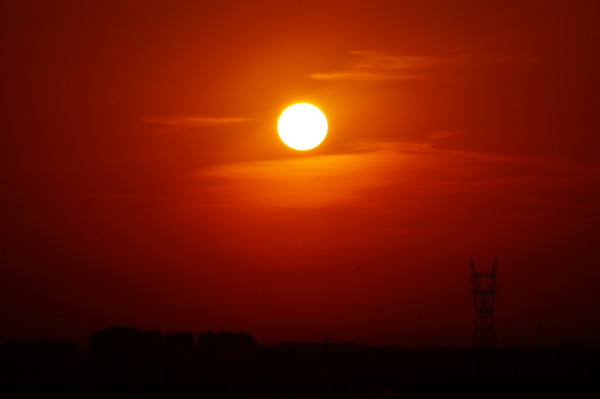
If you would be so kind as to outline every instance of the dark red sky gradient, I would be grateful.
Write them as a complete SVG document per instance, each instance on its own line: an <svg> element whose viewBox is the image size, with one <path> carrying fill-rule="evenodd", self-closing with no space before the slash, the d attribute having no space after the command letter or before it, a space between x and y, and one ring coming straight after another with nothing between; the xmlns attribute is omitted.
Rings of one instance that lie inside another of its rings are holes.
<svg viewBox="0 0 600 399"><path fill-rule="evenodd" d="M405 346L434 345L471 345L474 310L469 297L469 257L485 272L498 257L497 335L500 345L600 344L600 301L596 292L600 274L600 149L599 7L595 1L414 1L343 2L222 1L114 1L6 2L0 15L0 106L2 206L0 304L0 340L51 338L83 340L90 332L113 325L131 325L144 329L207 331L246 331L263 343L322 339ZM285 107L297 102L312 102L325 112L331 129L321 147L300 153L287 148L277 137L276 120Z"/></svg>

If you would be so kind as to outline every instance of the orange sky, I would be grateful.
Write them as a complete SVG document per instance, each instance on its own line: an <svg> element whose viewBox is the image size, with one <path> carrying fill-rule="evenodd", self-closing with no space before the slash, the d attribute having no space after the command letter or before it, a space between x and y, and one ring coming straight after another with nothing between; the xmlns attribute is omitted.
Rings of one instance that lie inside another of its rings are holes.
<svg viewBox="0 0 600 399"><path fill-rule="evenodd" d="M469 298L469 257L485 272L498 257L497 331L500 344L533 345L576 343L597 346L600 332L600 302L595 294L598 279L600 216L599 100L598 7L595 2L523 1L485 2L475 1L289 2L274 1L172 2L29 2L6 4L0 16L0 103L2 206L0 305L0 340L45 338L78 339L109 325L132 325L144 329L207 331L238 330L252 334L262 343L322 339L405 346L434 345L471 345L474 310ZM287 106L306 101L322 109L329 121L328 138L314 150L299 153L284 146L276 134L277 117Z"/></svg>

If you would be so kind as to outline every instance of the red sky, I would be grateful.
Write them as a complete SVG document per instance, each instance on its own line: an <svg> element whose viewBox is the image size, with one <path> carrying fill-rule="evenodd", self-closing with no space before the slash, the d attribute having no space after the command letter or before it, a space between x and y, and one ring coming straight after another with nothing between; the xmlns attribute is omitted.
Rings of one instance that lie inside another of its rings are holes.
<svg viewBox="0 0 600 399"><path fill-rule="evenodd" d="M497 335L500 345L600 344L600 301L595 293L600 276L600 208L598 7L594 1L479 1L287 2L28 1L6 3L0 16L0 105L2 204L0 304L0 340L51 338L82 340L93 331L113 325L132 325L142 329L207 331L246 331L264 344L305 340L400 345L471 345L474 311L470 298L469 257L485 272L498 257ZM299 152L287 148L277 137L276 120L286 106L307 101L321 108L330 122L327 139L313 151Z"/></svg>

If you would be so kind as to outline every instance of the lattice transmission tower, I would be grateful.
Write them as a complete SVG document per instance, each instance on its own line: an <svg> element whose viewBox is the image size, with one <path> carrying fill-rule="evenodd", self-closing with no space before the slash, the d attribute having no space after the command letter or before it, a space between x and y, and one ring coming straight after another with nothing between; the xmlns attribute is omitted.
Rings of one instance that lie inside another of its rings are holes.
<svg viewBox="0 0 600 399"><path fill-rule="evenodd" d="M499 294L496 290L496 278L497 260L494 261L491 273L478 273L475 268L473 260L470 260L472 283L473 288L470 294L473 295L476 314L475 318L474 341L475 347L482 348L492 348L496 346L496 335L494 317L494 308L495 296Z"/></svg>

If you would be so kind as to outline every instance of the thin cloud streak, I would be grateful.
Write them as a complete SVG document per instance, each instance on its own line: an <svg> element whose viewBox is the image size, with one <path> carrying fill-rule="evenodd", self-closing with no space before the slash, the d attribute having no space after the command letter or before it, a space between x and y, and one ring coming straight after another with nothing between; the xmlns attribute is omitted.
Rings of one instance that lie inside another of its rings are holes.
<svg viewBox="0 0 600 399"><path fill-rule="evenodd" d="M323 73L315 73L310 75L311 79L322 80L407 80L422 79L430 77L434 71L443 68L457 66L465 63L465 57L441 57L419 56L399 56L373 51L349 51L354 57L354 62L341 70Z"/></svg>
<svg viewBox="0 0 600 399"><path fill-rule="evenodd" d="M234 117L216 117L194 116L150 116L139 119L139 121L143 123L168 126L181 127L209 127L250 122L254 120L250 118Z"/></svg>

